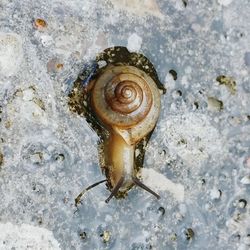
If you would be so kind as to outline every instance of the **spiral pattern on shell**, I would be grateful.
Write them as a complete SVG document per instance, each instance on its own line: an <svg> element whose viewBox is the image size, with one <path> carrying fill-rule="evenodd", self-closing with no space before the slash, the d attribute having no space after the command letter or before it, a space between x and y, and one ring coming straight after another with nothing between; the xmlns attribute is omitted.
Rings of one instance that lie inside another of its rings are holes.
<svg viewBox="0 0 250 250"><path fill-rule="evenodd" d="M109 125L115 125L115 126L127 128L139 123L149 112L151 108L153 100L153 96L148 82L148 78L153 81L150 77L146 76L144 72L132 66L115 66L108 69L96 80L92 95L92 102L94 109L103 122Z"/></svg>

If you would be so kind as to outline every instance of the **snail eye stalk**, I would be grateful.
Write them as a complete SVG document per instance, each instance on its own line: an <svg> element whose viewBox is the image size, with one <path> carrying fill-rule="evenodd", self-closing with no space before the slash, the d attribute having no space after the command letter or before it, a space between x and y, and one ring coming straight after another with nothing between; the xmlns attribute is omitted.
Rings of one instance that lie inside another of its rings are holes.
<svg viewBox="0 0 250 250"><path fill-rule="evenodd" d="M139 180L138 178L134 177L132 177L133 183L138 186L145 190L153 195L158 199L160 199L160 196L156 193L153 191Z"/></svg>
<svg viewBox="0 0 250 250"><path fill-rule="evenodd" d="M80 201L82 196L89 190L102 183L107 181L107 179L100 181L93 184L84 189L75 199L75 206L76 206L78 205Z"/></svg>
<svg viewBox="0 0 250 250"><path fill-rule="evenodd" d="M105 201L107 204L109 202L111 198L117 194L124 181L124 177L121 177L117 184L112 191L110 195Z"/></svg>

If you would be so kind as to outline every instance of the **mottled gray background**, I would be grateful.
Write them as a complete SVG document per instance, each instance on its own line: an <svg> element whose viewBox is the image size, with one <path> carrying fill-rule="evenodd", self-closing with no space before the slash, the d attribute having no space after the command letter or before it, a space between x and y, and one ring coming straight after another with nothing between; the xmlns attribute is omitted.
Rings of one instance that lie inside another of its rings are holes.
<svg viewBox="0 0 250 250"><path fill-rule="evenodd" d="M78 0L70 1L0 0L0 7L0 249L196 249L249 249L250 245L250 46L250 0L168 0ZM91 129L85 119L69 111L67 100L68 90L85 64L94 59L96 54L106 48L115 45L126 46L132 51L143 53L152 61L156 68L160 79L167 89L167 93L162 97L162 110L160 119L147 148L143 173L144 181L161 195L161 201L137 188L132 189L126 199L120 200L112 199L108 205L103 201L110 195L104 184L87 193L77 212L73 200L83 188L103 178L99 167L97 147L98 137ZM237 83L235 88L219 83L216 78L224 74L230 83ZM46 21L47 27L38 30L33 24L38 17ZM178 72L175 81L170 70Z"/></svg>

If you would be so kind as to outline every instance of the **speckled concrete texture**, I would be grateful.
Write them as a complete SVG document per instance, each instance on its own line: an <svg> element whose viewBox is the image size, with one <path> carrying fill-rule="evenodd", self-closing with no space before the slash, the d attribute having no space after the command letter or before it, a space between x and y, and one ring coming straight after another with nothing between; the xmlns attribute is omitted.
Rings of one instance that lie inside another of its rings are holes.
<svg viewBox="0 0 250 250"><path fill-rule="evenodd" d="M1 0L0 6L0 249L63 249L67 250L94 249L208 249L247 250L250 246L250 9L250 0L209 0L205 1L191 0L76 0L68 1L45 0L41 1L27 0ZM104 178L99 167L98 150L98 137L83 117L71 112L68 105L68 94L75 80L86 64L92 61L98 53L106 48L119 45L143 54L154 64L160 80L168 91L162 97L162 108L159 121L146 149L142 178L145 183L161 195L160 201L139 188L133 188L126 199L112 199L108 205L104 202L110 193L104 185L100 185L86 194L77 210L73 201L83 188Z"/></svg>

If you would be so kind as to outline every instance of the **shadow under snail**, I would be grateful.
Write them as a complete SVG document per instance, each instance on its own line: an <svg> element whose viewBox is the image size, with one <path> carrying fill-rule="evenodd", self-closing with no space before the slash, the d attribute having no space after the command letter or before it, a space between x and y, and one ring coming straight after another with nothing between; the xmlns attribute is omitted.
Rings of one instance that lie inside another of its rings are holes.
<svg viewBox="0 0 250 250"><path fill-rule="evenodd" d="M126 194L134 184L149 192L159 199L161 197L141 182L137 176L138 170L135 166L135 152L136 146L139 142L153 131L159 116L160 110L160 99L161 93L154 80L144 71L136 67L129 65L114 65L110 64L95 77L90 83L87 90L90 97L90 103L91 109L97 119L105 128L110 133L104 144L105 170L106 179L98 182L90 186L82 191L75 200L76 205L80 202L81 196L88 190L102 183L107 181L111 191L110 195L105 202L108 203L113 196L117 196L118 192Z"/></svg>

